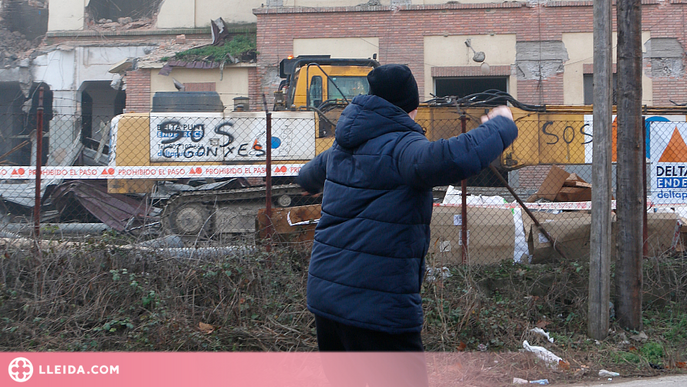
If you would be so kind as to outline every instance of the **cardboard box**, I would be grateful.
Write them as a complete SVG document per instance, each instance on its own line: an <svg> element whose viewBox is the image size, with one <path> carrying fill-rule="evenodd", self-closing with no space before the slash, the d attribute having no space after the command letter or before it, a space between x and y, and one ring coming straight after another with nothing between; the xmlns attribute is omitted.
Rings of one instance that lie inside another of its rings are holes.
<svg viewBox="0 0 687 387"><path fill-rule="evenodd" d="M568 202L587 201L591 201L591 195L592 193L591 188L581 187L573 187L564 186L560 190L556 196L554 201L559 202Z"/></svg>
<svg viewBox="0 0 687 387"><path fill-rule="evenodd" d="M509 209L467 207L468 245L467 264L493 264L505 260L513 260L515 243L515 234L513 212ZM428 265L436 266L454 264L462 264L462 242L461 237L462 219L460 206L434 206L431 226L431 237L429 250Z"/></svg>
<svg viewBox="0 0 687 387"><path fill-rule="evenodd" d="M558 214L544 213L535 213L534 215L553 240L557 248L570 260L578 260L589 259L589 250L591 222L591 214L577 210L576 212L563 212ZM562 260L561 255L554 249L553 245L534 222L529 218L523 220L527 234L528 245L532 258L531 263L547 263Z"/></svg>
<svg viewBox="0 0 687 387"><path fill-rule="evenodd" d="M273 208L271 218L274 231L273 235L273 239L285 242L312 242L314 238L314 232L317 222L321 215L321 205L312 205L282 208ZM263 208L258 210L257 223L258 236L264 239L267 235L269 223L266 213L266 210Z"/></svg>
<svg viewBox="0 0 687 387"><path fill-rule="evenodd" d="M577 174L573 173L571 173L564 183L564 187L572 187L591 188L592 186L591 184L586 182L584 179L580 178Z"/></svg>
<svg viewBox="0 0 687 387"><path fill-rule="evenodd" d="M650 213L647 214L647 222L648 230L647 234L648 256L657 256L671 250L679 250L681 243L680 232L682 223L678 214L672 212L660 213Z"/></svg>
<svg viewBox="0 0 687 387"><path fill-rule="evenodd" d="M566 180L571 175L568 172L554 165L553 165L538 190L534 195L527 199L528 202L533 202L539 199L545 199L550 201L554 201L558 193Z"/></svg>
<svg viewBox="0 0 687 387"><path fill-rule="evenodd" d="M589 259L590 251L591 215L585 211L578 211L574 212L563 212L558 214L544 213L535 213L535 217L551 236L557 246L569 260L582 261ZM680 237L681 223L678 216L674 213L648 213L647 218L647 234L648 256L654 256L659 255L671 250L680 248L681 241ZM527 232L528 244L532 258L532 263L549 263L563 259L535 224L529 219L523 219ZM615 216L613 216L611 243L612 248L611 259L615 260L617 253L616 239L617 225Z"/></svg>
<svg viewBox="0 0 687 387"><path fill-rule="evenodd" d="M537 192L526 200L529 202L533 202L539 199L543 199L551 201L564 202L587 201L591 201L591 185L585 181L576 174L568 172L556 166L552 166Z"/></svg>

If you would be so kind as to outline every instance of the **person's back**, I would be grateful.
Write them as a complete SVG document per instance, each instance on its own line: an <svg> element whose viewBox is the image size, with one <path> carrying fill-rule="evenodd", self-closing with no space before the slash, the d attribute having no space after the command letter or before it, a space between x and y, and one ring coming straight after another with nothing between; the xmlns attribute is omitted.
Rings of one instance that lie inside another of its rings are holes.
<svg viewBox="0 0 687 387"><path fill-rule="evenodd" d="M308 277L308 307L316 316L319 350L361 351L368 350L423 351L420 336L423 321L420 290L424 273L424 260L429 244L433 186L454 183L477 173L497 157L517 137L517 129L508 110L495 110L494 117L465 135L435 142L428 141L414 118L419 101L415 80L406 65L386 65L373 70L368 77L371 95L357 96L344 111L337 125L334 145L304 166L297 180L309 192L323 191L321 218L316 230Z"/></svg>

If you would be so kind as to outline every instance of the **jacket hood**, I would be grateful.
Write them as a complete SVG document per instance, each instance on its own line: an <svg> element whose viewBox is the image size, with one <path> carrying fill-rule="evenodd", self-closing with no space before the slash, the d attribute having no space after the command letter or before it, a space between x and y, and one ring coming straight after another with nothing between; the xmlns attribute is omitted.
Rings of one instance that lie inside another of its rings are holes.
<svg viewBox="0 0 687 387"><path fill-rule="evenodd" d="M415 131L423 134L422 129L405 111L382 98L372 95L359 95L354 98L350 105L346 107L339 118L335 132L335 139L341 147L351 149L356 148L369 140L391 132L398 132Z"/></svg>

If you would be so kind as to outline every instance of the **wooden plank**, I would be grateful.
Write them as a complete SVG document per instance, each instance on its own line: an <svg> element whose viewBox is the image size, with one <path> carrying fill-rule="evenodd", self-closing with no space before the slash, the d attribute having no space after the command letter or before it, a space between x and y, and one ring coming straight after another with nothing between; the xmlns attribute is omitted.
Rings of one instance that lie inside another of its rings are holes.
<svg viewBox="0 0 687 387"><path fill-rule="evenodd" d="M641 0L618 0L617 5L618 34L617 51L617 73L623 75L618 77L617 126L618 140L617 189L618 243L618 261L616 265L616 315L620 326L629 330L642 330L641 308L643 241L643 217L646 199L643 190L645 172L642 167L644 145L641 104L642 86L641 82L642 70L641 17Z"/></svg>
<svg viewBox="0 0 687 387"><path fill-rule="evenodd" d="M593 162L595 166L592 173L592 220L590 236L590 262L588 316L588 335L600 341L608 336L609 323L611 235L611 199L612 175L611 171L612 83L612 21L610 0L597 0L593 4L594 20L594 85L593 96L594 100L593 117L595 129L593 147Z"/></svg>

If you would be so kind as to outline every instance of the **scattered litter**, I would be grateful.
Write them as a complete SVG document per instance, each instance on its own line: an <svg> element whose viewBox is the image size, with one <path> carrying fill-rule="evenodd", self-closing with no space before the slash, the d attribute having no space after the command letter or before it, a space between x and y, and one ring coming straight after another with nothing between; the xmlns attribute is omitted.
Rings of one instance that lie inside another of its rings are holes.
<svg viewBox="0 0 687 387"><path fill-rule="evenodd" d="M466 199L468 205L503 205L508 202L502 197L500 196L468 195L467 194ZM442 205L462 205L462 195L461 190L449 184L445 193Z"/></svg>
<svg viewBox="0 0 687 387"><path fill-rule="evenodd" d="M576 377L581 377L585 375L589 372L589 368L585 366L582 366L582 367L576 370L575 370L573 375Z"/></svg>
<svg viewBox="0 0 687 387"><path fill-rule="evenodd" d="M483 352L487 351L488 347L487 345L483 344L478 344L478 350L482 352Z"/></svg>
<svg viewBox="0 0 687 387"><path fill-rule="evenodd" d="M438 268L426 267L426 277L425 279L429 284L438 280L443 280L448 278L452 276L448 267L444 266L445 267Z"/></svg>
<svg viewBox="0 0 687 387"><path fill-rule="evenodd" d="M529 382L531 384L546 385L550 384L549 383L548 379L542 379L538 380L534 380Z"/></svg>
<svg viewBox="0 0 687 387"><path fill-rule="evenodd" d="M548 379L544 379L536 380L529 381L524 379L518 378L513 378L513 384L533 384L544 385L548 385L549 383Z"/></svg>
<svg viewBox="0 0 687 387"><path fill-rule="evenodd" d="M319 221L319 217L318 219L308 220L297 222L292 222L291 218L290 217L291 212L289 211L287 214L287 221L290 227L291 226L295 226L313 224L317 224Z"/></svg>
<svg viewBox="0 0 687 387"><path fill-rule="evenodd" d="M599 371L599 376L602 377L615 377L621 375L617 372L613 372L603 369Z"/></svg>
<svg viewBox="0 0 687 387"><path fill-rule="evenodd" d="M629 345L630 343L628 339L627 338L626 334L623 332L620 334L620 338L621 340L620 344L625 345Z"/></svg>
<svg viewBox="0 0 687 387"><path fill-rule="evenodd" d="M554 368L557 368L559 364L569 364L561 358L557 356L550 351L543 347L537 346L530 346L526 339L523 343L523 346L526 351L532 352L540 359L546 362L546 363Z"/></svg>
<svg viewBox="0 0 687 387"><path fill-rule="evenodd" d="M537 327L530 330L530 332L536 333L542 335L551 343L555 342L553 341L555 340L548 335L550 334L546 332L542 329Z"/></svg>
<svg viewBox="0 0 687 387"><path fill-rule="evenodd" d="M642 331L638 334L630 336L630 340L631 339L635 341L646 342L648 339L648 337L646 333Z"/></svg>
<svg viewBox="0 0 687 387"><path fill-rule="evenodd" d="M200 331L207 334L211 334L215 329L215 327L209 324L203 323L204 322L199 322L199 327Z"/></svg>

